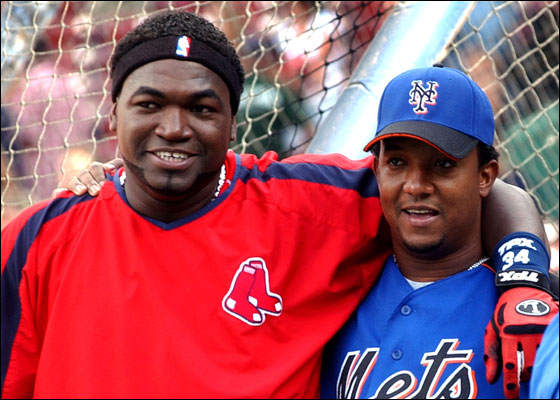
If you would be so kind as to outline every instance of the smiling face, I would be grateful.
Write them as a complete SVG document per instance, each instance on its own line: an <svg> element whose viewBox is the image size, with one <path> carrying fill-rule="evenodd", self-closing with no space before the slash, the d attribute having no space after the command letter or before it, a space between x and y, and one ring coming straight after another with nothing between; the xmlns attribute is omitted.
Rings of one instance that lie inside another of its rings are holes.
<svg viewBox="0 0 560 400"><path fill-rule="evenodd" d="M132 72L124 82L120 95L110 114L110 127L117 132L120 151L125 162L127 174L126 192L132 205L135 196L143 203L149 202L149 197L164 201L190 198L203 203L209 201L216 186L221 166L224 162L229 143L235 138L235 120L232 114L227 86L219 76L199 63L169 59L163 59L146 64Z"/></svg>
<svg viewBox="0 0 560 400"><path fill-rule="evenodd" d="M463 159L456 161L449 158L431 146L418 140L409 138L382 139L379 156L374 160L374 169L378 182L383 212L391 228L391 233L395 251L401 250L418 257L443 257L480 241L481 198L488 195L497 170L497 162L492 162L492 171L488 171L486 165L479 169L476 149Z"/></svg>

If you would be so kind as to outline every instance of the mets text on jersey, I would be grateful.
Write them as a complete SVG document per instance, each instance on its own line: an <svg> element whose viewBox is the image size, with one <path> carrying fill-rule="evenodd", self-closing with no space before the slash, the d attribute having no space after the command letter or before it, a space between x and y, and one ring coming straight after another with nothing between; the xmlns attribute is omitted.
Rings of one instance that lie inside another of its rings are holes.
<svg viewBox="0 0 560 400"><path fill-rule="evenodd" d="M425 353L420 362L425 369L418 385L418 378L411 371L403 370L394 373L386 378L378 387L373 398L403 398L436 399L475 398L477 394L477 387L473 369L468 364L474 355L472 350L457 350L459 339L442 339L435 351ZM337 383L337 398L353 399L359 398L367 378L376 363L380 348L368 348L360 358L360 351L348 352L342 365ZM440 384L441 378L446 368L451 374Z"/></svg>

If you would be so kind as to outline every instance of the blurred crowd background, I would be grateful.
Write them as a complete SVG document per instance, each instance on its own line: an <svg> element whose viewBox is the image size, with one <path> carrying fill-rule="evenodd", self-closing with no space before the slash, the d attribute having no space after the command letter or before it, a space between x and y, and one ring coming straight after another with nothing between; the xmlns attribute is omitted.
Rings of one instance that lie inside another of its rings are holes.
<svg viewBox="0 0 560 400"><path fill-rule="evenodd" d="M16 192L22 190L30 197L26 202L34 202L48 198L53 188L62 183L65 176L95 160L107 161L116 155L116 141L108 126L107 116L111 106L108 61L116 42L145 17L161 9L180 8L202 15L220 27L239 51L246 73L246 82L238 117L238 139L233 148L238 151L261 154L267 150L275 150L283 157L304 151L324 113L330 109L392 3L346 1L317 3L312 1L278 2L255 1L251 2L90 2L2 2L2 208L16 201Z"/></svg>
<svg viewBox="0 0 560 400"><path fill-rule="evenodd" d="M115 137L108 129L107 116L111 105L108 61L117 41L144 18L162 9L179 8L204 16L224 31L240 54L246 73L246 81L238 116L238 138L232 147L235 151L262 154L269 149L278 152L281 158L303 152L339 96L368 46L390 13L403 3L389 1L141 1L127 2L105 1L4 1L1 6L2 18L2 227L26 206L50 198L53 189L64 184L68 177L94 160L107 161L118 155ZM558 270L558 38L558 2L523 1L519 2L477 2L463 27L451 44L442 64L463 70L477 82L490 97L496 117L497 147L501 154L502 179L529 190L542 213L553 250L553 268Z"/></svg>

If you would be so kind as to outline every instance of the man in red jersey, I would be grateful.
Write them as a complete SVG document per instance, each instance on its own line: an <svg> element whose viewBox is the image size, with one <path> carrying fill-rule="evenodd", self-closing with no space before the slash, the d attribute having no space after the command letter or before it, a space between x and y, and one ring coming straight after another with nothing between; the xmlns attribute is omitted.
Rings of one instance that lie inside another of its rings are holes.
<svg viewBox="0 0 560 400"><path fill-rule="evenodd" d="M25 210L2 231L2 397L225 398L275 398L318 397L322 349L367 293L389 251L389 236L380 230L382 217L371 158L353 162L340 155L301 155L278 162L273 152L261 157L238 155L227 149L236 132L235 122L244 76L238 56L224 34L207 21L189 13L172 11L147 19L119 42L111 61L113 107L109 124L117 134L124 166L107 181L96 197L63 195ZM495 193L496 204L488 203L489 212L498 213L505 195L509 205L524 204L525 197ZM502 236L518 228L510 217L491 234L490 247ZM537 213L532 226L541 229Z"/></svg>

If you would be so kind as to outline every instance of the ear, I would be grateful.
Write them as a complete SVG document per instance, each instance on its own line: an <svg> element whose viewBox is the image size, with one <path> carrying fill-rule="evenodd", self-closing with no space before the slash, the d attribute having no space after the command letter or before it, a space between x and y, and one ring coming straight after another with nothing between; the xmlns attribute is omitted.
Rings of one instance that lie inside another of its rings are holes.
<svg viewBox="0 0 560 400"><path fill-rule="evenodd" d="M487 197L498 175L499 171L499 165L497 160L491 160L486 164L482 166L479 170L479 188L481 198Z"/></svg>
<svg viewBox="0 0 560 400"><path fill-rule="evenodd" d="M230 141L232 142L236 140L237 133L236 118L234 114L232 118L232 123L230 133Z"/></svg>
<svg viewBox="0 0 560 400"><path fill-rule="evenodd" d="M116 132L117 128L117 124L116 109L118 101L118 99L113 103L109 116L109 128L112 132Z"/></svg>

